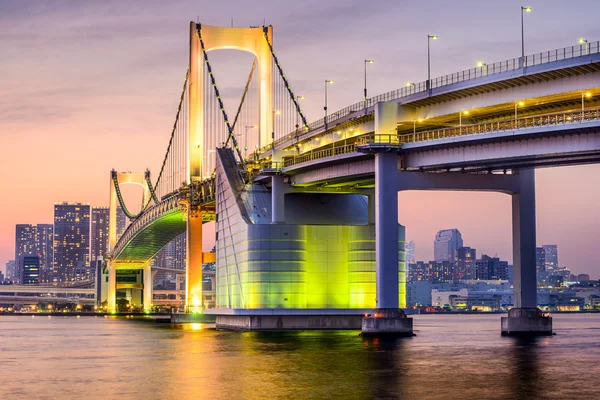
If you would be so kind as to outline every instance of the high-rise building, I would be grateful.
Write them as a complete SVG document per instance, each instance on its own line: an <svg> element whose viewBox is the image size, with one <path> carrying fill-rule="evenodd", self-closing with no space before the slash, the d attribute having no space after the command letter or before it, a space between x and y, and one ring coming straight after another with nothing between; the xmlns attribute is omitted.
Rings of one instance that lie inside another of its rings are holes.
<svg viewBox="0 0 600 400"><path fill-rule="evenodd" d="M536 247L536 269L537 273L545 271L545 252L543 247Z"/></svg>
<svg viewBox="0 0 600 400"><path fill-rule="evenodd" d="M544 262L545 270L551 272L556 272L558 269L558 252L557 245L543 245L543 248L545 257Z"/></svg>
<svg viewBox="0 0 600 400"><path fill-rule="evenodd" d="M5 279L9 280L13 280L16 278L14 278L16 274L16 264L15 260L8 260L5 265L5 273L6 271Z"/></svg>
<svg viewBox="0 0 600 400"><path fill-rule="evenodd" d="M117 207L116 220L117 218L117 225L116 229L117 237L116 235L117 240L119 239L124 232L127 227L127 218L121 207Z"/></svg>
<svg viewBox="0 0 600 400"><path fill-rule="evenodd" d="M26 224L16 224L15 245L15 270L13 280L19 281L22 275L23 265L23 256L37 256L39 259L39 278L41 282L47 282L51 280L53 252L53 226L50 224L40 224L36 225Z"/></svg>
<svg viewBox="0 0 600 400"><path fill-rule="evenodd" d="M37 256L26 255L21 257L22 263L22 267L21 272L20 281L22 285L38 285L40 282L40 258Z"/></svg>
<svg viewBox="0 0 600 400"><path fill-rule="evenodd" d="M458 248L463 247L463 242L461 234L457 229L440 230L436 235L434 243L434 260L439 262L444 261L449 261L451 262L456 261L456 253Z"/></svg>
<svg viewBox="0 0 600 400"><path fill-rule="evenodd" d="M482 255L481 259L476 261L476 279L481 280L508 280L508 262L502 261L496 257L490 257L486 255Z"/></svg>
<svg viewBox="0 0 600 400"><path fill-rule="evenodd" d="M99 257L105 258L108 251L109 214L109 207L92 207L91 232L91 251L90 260L93 264Z"/></svg>
<svg viewBox="0 0 600 400"><path fill-rule="evenodd" d="M415 245L413 241L412 240L405 243L406 260L406 264L413 264L416 262L415 255Z"/></svg>
<svg viewBox="0 0 600 400"><path fill-rule="evenodd" d="M476 249L468 247L461 247L457 249L457 259L453 272L453 276L454 280L471 280L476 278Z"/></svg>
<svg viewBox="0 0 600 400"><path fill-rule="evenodd" d="M90 205L82 203L55 203L54 208L54 267L55 279L60 282L65 282L79 280L85 280L91 278L90 267Z"/></svg>

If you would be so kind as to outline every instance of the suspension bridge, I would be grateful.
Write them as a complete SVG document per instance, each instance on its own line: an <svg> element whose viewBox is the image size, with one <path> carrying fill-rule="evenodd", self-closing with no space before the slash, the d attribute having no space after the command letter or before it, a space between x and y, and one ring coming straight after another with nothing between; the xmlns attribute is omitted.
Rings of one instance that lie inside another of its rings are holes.
<svg viewBox="0 0 600 400"><path fill-rule="evenodd" d="M190 23L190 59L162 166L153 184L149 173L111 173L111 216L108 306L115 310L118 273L144 271L135 287L143 290L143 305L148 310L152 301L150 259L179 234L187 234L185 303L187 312L216 312L218 326L231 329L332 328L371 327L386 324L405 333L413 328L399 309L405 307L404 227L399 224L398 190L471 190L500 192L512 196L515 308L502 322L502 333L551 334L551 319L540 315L536 305L535 236L535 168L590 163L600 161L599 45L598 41L497 62L407 86L353 104L309 124L274 49L272 27L227 28ZM226 110L209 56L211 50L234 49L253 53L254 59L238 106L231 114ZM202 290L202 263L216 261L216 309L205 311ZM141 211L133 214L124 202L119 185L136 184L144 187ZM216 221L216 253L202 253L202 223ZM119 205L132 222L118 241L116 235L116 210Z"/></svg>

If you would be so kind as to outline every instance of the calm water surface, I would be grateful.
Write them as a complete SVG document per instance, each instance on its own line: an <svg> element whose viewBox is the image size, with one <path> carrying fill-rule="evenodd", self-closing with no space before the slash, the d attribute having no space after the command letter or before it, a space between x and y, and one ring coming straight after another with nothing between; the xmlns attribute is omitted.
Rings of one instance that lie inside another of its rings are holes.
<svg viewBox="0 0 600 400"><path fill-rule="evenodd" d="M416 337L385 341L363 339L353 332L238 333L217 331L196 325L174 327L167 325L110 318L40 317L0 316L0 399L109 399L113 398L142 399L289 399L368 399L391 398L416 399L600 399L600 315L578 315L554 315L555 336L528 341L500 337L500 315L431 315L415 316Z"/></svg>

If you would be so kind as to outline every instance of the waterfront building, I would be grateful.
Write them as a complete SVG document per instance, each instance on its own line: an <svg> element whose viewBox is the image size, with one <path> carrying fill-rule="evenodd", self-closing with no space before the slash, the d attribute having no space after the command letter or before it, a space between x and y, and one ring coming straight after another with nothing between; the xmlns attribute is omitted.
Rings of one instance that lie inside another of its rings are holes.
<svg viewBox="0 0 600 400"><path fill-rule="evenodd" d="M422 261L418 261L418 262L408 265L408 274L407 272L408 277L407 281L410 282L425 281L429 281L429 264Z"/></svg>
<svg viewBox="0 0 600 400"><path fill-rule="evenodd" d="M455 263L455 267L453 271L453 279L456 280L475 279L476 275L476 249L468 247L461 247L457 249L457 260Z"/></svg>
<svg viewBox="0 0 600 400"><path fill-rule="evenodd" d="M442 230L437 233L434 242L434 261L449 261L451 262L456 261L456 253L459 247L463 247L463 242L461 234L457 229L449 229L445 230Z"/></svg>
<svg viewBox="0 0 600 400"><path fill-rule="evenodd" d="M55 203L54 208L54 263L53 263L55 278L58 282L65 282L90 279L91 275L90 268L90 205L86 203Z"/></svg>
<svg viewBox="0 0 600 400"><path fill-rule="evenodd" d="M557 271L558 267L558 252L557 245L543 245L544 257L544 267L546 271L553 272Z"/></svg>
<svg viewBox="0 0 600 400"><path fill-rule="evenodd" d="M405 247L406 259L406 263L409 264L413 264L416 262L415 255L415 245L413 241L411 240L406 243Z"/></svg>
<svg viewBox="0 0 600 400"><path fill-rule="evenodd" d="M5 278L7 280L14 280L14 278L16 274L16 264L15 260L8 260L5 265L5 273L6 271Z"/></svg>
<svg viewBox="0 0 600 400"><path fill-rule="evenodd" d="M91 249L90 260L92 263L98 260L99 257L106 258L108 250L109 217L109 207L92 207L91 226Z"/></svg>
<svg viewBox="0 0 600 400"><path fill-rule="evenodd" d="M486 255L482 255L481 259L476 261L476 279L483 280L508 280L508 262L502 261L496 257L493 258Z"/></svg>
<svg viewBox="0 0 600 400"><path fill-rule="evenodd" d="M576 281L581 283L585 282L589 282L590 280L590 276L587 274L578 274L577 277Z"/></svg>
<svg viewBox="0 0 600 400"><path fill-rule="evenodd" d="M22 264L20 279L20 283L23 285L39 285L40 281L40 259L37 255L35 256L29 255L21 256Z"/></svg>
<svg viewBox="0 0 600 400"><path fill-rule="evenodd" d="M53 224L39 224L35 225L29 224L17 224L15 231L15 270L11 277L12 279L20 282L23 269L23 256L37 256L39 260L39 281L44 282L51 281L53 252Z"/></svg>
<svg viewBox="0 0 600 400"><path fill-rule="evenodd" d="M0 272L0 284L4 282L5 278L4 274L1 270Z"/></svg>
<svg viewBox="0 0 600 400"><path fill-rule="evenodd" d="M543 247L536 247L536 270L538 274L541 272L545 271L545 252Z"/></svg>

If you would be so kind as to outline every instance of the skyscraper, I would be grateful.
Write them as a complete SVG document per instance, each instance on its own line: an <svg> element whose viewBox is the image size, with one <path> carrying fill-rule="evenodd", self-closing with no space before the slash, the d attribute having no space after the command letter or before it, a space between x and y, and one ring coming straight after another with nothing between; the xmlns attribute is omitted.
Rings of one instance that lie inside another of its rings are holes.
<svg viewBox="0 0 600 400"><path fill-rule="evenodd" d="M405 246L406 256L406 263L409 264L413 264L416 262L415 257L415 245L413 241L412 240L407 242L406 242Z"/></svg>
<svg viewBox="0 0 600 400"><path fill-rule="evenodd" d="M536 269L537 273L545 271L545 252L543 247L536 247Z"/></svg>
<svg viewBox="0 0 600 400"><path fill-rule="evenodd" d="M543 245L543 249L545 254L545 260L544 264L545 266L545 270L551 272L556 272L558 269L558 252L557 245Z"/></svg>
<svg viewBox="0 0 600 400"><path fill-rule="evenodd" d="M434 243L434 260L439 262L444 261L456 261L456 252L458 248L463 247L463 242L461 234L457 229L450 229L446 230L442 230L437 233Z"/></svg>
<svg viewBox="0 0 600 400"><path fill-rule="evenodd" d="M10 280L14 280L14 277L16 273L16 264L15 260L8 260L5 265L5 270L6 274L5 275L5 279Z"/></svg>
<svg viewBox="0 0 600 400"><path fill-rule="evenodd" d="M108 247L109 214L109 207L93 207L92 210L91 233L91 250L90 261L93 263L100 257L106 258Z"/></svg>
<svg viewBox="0 0 600 400"><path fill-rule="evenodd" d="M496 257L493 258L486 255L482 255L481 259L476 261L476 274L478 280L508 280L508 262L502 261Z"/></svg>
<svg viewBox="0 0 600 400"><path fill-rule="evenodd" d="M40 282L40 260L38 256L24 255L26 256L22 256L22 268L21 272L20 281L22 285L38 285Z"/></svg>
<svg viewBox="0 0 600 400"><path fill-rule="evenodd" d="M455 263L455 267L453 271L453 280L467 280L476 279L476 249L468 247L461 247L457 249L457 260Z"/></svg>
<svg viewBox="0 0 600 400"><path fill-rule="evenodd" d="M36 225L26 224L16 224L15 245L15 270L12 279L20 281L23 268L23 256L37 256L39 259L39 280L44 283L51 280L53 252L53 226L50 224L40 224Z"/></svg>
<svg viewBox="0 0 600 400"><path fill-rule="evenodd" d="M81 203L55 203L54 208L54 267L55 279L61 282L90 279L90 271L89 255L90 247L90 205Z"/></svg>

